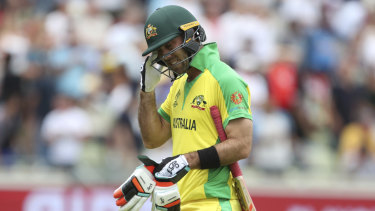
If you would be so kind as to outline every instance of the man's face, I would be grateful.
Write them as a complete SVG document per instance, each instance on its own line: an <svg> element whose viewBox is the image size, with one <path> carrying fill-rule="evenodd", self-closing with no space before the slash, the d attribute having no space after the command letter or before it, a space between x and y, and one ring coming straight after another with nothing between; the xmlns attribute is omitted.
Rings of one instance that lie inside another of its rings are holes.
<svg viewBox="0 0 375 211"><path fill-rule="evenodd" d="M162 60L168 67L174 71L179 74L182 74L188 69L189 65L189 60L185 58L189 57L188 56L188 55L184 49L181 48L166 57L165 56ZM158 58L162 58L165 55L169 53L169 52L177 47L182 44L183 40L183 39L180 35L172 40L160 47L157 52L158 54ZM186 59L184 62L180 62L184 60L185 59Z"/></svg>

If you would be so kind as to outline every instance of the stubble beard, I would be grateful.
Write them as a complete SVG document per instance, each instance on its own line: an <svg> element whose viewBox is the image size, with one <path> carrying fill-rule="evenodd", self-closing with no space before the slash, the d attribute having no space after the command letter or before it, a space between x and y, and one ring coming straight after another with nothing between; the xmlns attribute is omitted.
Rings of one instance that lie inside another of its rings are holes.
<svg viewBox="0 0 375 211"><path fill-rule="evenodd" d="M186 73L189 68L189 61L187 60L179 64L174 67L171 68L172 70L180 75Z"/></svg>

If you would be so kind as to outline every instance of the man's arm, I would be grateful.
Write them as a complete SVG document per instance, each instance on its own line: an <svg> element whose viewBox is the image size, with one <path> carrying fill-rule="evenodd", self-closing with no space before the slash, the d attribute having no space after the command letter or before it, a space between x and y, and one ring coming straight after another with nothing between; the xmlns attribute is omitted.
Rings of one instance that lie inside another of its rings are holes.
<svg viewBox="0 0 375 211"><path fill-rule="evenodd" d="M171 136L171 130L170 125L165 119L161 117L157 111L155 96L155 91L150 92L146 92L140 91L140 103L138 111L138 119L142 137L145 148L150 148L148 149L156 148L164 144Z"/></svg>
<svg viewBox="0 0 375 211"><path fill-rule="evenodd" d="M221 165L228 165L233 163L239 160L244 159L248 157L250 153L252 144L252 131L253 125L252 120L244 118L240 118L229 121L225 131L227 135L227 140L216 145L215 146L219 156ZM186 159L188 162L191 169L195 169L200 168L200 162L198 152L191 152L186 154L185 155Z"/></svg>

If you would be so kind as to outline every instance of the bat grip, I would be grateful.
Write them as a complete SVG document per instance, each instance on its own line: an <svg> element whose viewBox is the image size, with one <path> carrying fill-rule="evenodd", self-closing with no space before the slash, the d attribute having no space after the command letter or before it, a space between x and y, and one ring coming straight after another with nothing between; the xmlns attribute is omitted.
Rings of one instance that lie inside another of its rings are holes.
<svg viewBox="0 0 375 211"><path fill-rule="evenodd" d="M239 162L236 162L234 163L229 166L233 176L235 178L243 175L238 163Z"/></svg>

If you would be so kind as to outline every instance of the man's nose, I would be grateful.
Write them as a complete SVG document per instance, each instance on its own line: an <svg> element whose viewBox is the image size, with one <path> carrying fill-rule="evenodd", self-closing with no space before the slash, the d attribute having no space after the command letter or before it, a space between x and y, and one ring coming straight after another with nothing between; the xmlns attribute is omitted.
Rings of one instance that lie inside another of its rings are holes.
<svg viewBox="0 0 375 211"><path fill-rule="evenodd" d="M169 57L170 55L171 54L167 55L169 53L169 49L168 49L163 46L159 49L160 56L164 56Z"/></svg>
<svg viewBox="0 0 375 211"><path fill-rule="evenodd" d="M173 54L167 54L169 53L168 51L165 55L164 53L165 57L164 55L164 60L168 61L169 60L173 57L171 55Z"/></svg>

